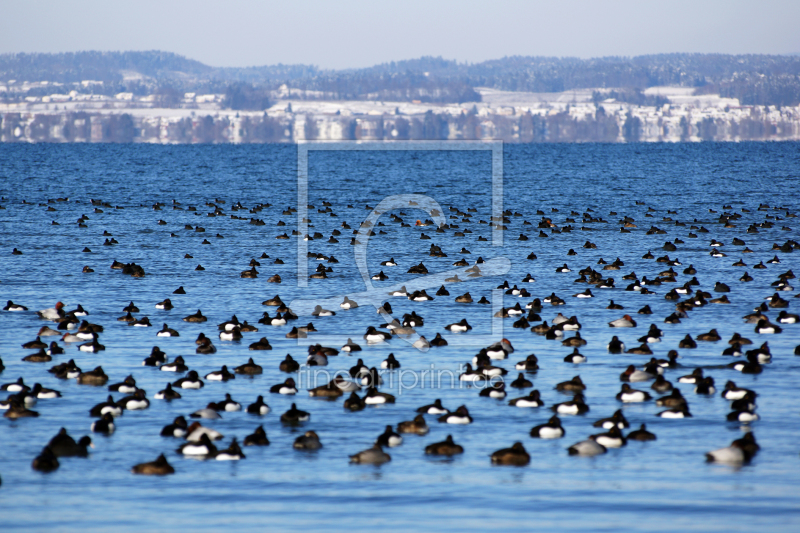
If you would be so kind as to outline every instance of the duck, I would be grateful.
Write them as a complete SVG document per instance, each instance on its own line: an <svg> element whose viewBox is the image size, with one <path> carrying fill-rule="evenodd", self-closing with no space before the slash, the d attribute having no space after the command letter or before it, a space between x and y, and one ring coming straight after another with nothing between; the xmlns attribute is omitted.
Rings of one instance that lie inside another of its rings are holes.
<svg viewBox="0 0 800 533"><path fill-rule="evenodd" d="M357 303L346 296L345 296L342 303L340 304L340 308L345 309L345 310L354 309L358 307Z"/></svg>
<svg viewBox="0 0 800 533"><path fill-rule="evenodd" d="M652 441L657 440L656 434L652 433L646 429L646 424L643 423L638 430L630 431L627 436L626 435L627 440L632 440L644 442L645 441Z"/></svg>
<svg viewBox="0 0 800 533"><path fill-rule="evenodd" d="M59 355L65 353L63 348L62 348L54 341L52 342L51 342L49 347L46 351L47 355L51 356L55 355Z"/></svg>
<svg viewBox="0 0 800 533"><path fill-rule="evenodd" d="M317 433L313 431L306 431L305 433L294 440L293 449L312 451L321 449L323 446Z"/></svg>
<svg viewBox="0 0 800 533"><path fill-rule="evenodd" d="M751 340L743 337L738 333L734 333L731 338L727 343L731 345L738 344L742 346L752 344Z"/></svg>
<svg viewBox="0 0 800 533"><path fill-rule="evenodd" d="M167 323L164 323L162 329L158 332L157 332L156 336L161 337L179 337L180 335L178 331L168 327Z"/></svg>
<svg viewBox="0 0 800 533"><path fill-rule="evenodd" d="M728 367L746 374L759 374L764 370L760 362L759 362L757 353L751 353L747 355L747 362L734 362L726 366Z"/></svg>
<svg viewBox="0 0 800 533"><path fill-rule="evenodd" d="M390 353L384 361L382 361L381 366L382 369L387 369L392 370L400 368L401 366L400 362L396 359L393 353Z"/></svg>
<svg viewBox="0 0 800 533"><path fill-rule="evenodd" d="M694 390L696 394L713 395L716 391L714 385L715 383L713 377L707 377L699 381L698 381Z"/></svg>
<svg viewBox="0 0 800 533"><path fill-rule="evenodd" d="M171 383L167 383L166 388L161 390L156 394L154 396L155 399L170 401L181 398L181 395L177 391L173 390Z"/></svg>
<svg viewBox="0 0 800 533"><path fill-rule="evenodd" d="M523 466L530 463L530 456L521 442L515 442L511 447L498 450L491 454L491 464L504 465Z"/></svg>
<svg viewBox="0 0 800 533"><path fill-rule="evenodd" d="M280 362L279 367L279 371L290 373L299 371L300 365L297 361L292 358L290 354L287 354L284 360Z"/></svg>
<svg viewBox="0 0 800 533"><path fill-rule="evenodd" d="M425 405L416 409L417 414L418 413L434 415L448 415L451 411L446 408L442 405L441 399L437 399L431 404Z"/></svg>
<svg viewBox="0 0 800 533"><path fill-rule="evenodd" d="M411 433L419 435L425 435L429 432L429 428L423 416L420 414L410 421L404 421L399 423L397 429L398 433L402 434L407 433Z"/></svg>
<svg viewBox="0 0 800 533"><path fill-rule="evenodd" d="M617 336L613 336L607 347L608 352L614 354L619 354L625 351L625 344Z"/></svg>
<svg viewBox="0 0 800 533"><path fill-rule="evenodd" d="M208 320L206 316L203 315L199 308L195 314L189 315L183 318L183 321L188 322L198 323L205 322Z"/></svg>
<svg viewBox="0 0 800 533"><path fill-rule="evenodd" d="M320 317L324 317L335 316L336 314L334 311L323 309L321 305L316 305L312 312L312 316Z"/></svg>
<svg viewBox="0 0 800 533"><path fill-rule="evenodd" d="M756 421L760 419L759 415L751 409L741 409L733 408L735 409L726 416L727 421L732 422L748 423Z"/></svg>
<svg viewBox="0 0 800 533"><path fill-rule="evenodd" d="M295 403L292 403L290 409L281 415L280 419L282 423L287 424L296 424L310 420L310 413L301 410L297 408Z"/></svg>
<svg viewBox="0 0 800 533"><path fill-rule="evenodd" d="M629 440L636 440L642 442L653 440L657 438L655 434L647 431L647 426L643 424L639 426L639 429L632 431L625 436Z"/></svg>
<svg viewBox="0 0 800 533"><path fill-rule="evenodd" d="M174 307L170 299L168 298L156 304L155 303L155 308L161 310L170 310Z"/></svg>
<svg viewBox="0 0 800 533"><path fill-rule="evenodd" d="M362 351L362 350L361 346L354 342L353 342L351 338L348 338L346 344L342 346L341 351L350 353L351 352Z"/></svg>
<svg viewBox="0 0 800 533"><path fill-rule="evenodd" d="M376 443L370 448L348 457L351 463L364 464L374 464L379 465L391 461L391 456L383 451L381 445Z"/></svg>
<svg viewBox="0 0 800 533"><path fill-rule="evenodd" d="M589 406L585 403L584 396L580 393L575 394L572 400L553 405L551 408L555 413L562 414L577 415L586 413L590 410Z"/></svg>
<svg viewBox="0 0 800 533"><path fill-rule="evenodd" d="M202 438L204 436L213 441L222 439L223 435L219 432L213 429L202 426L199 422L195 421L187 428L184 437L189 442L199 442Z"/></svg>
<svg viewBox="0 0 800 533"><path fill-rule="evenodd" d="M391 296L400 297L408 297L408 292L405 286L404 285L399 289L394 290L387 293Z"/></svg>
<svg viewBox="0 0 800 533"><path fill-rule="evenodd" d="M465 405L462 405L453 412L443 415L437 419L439 423L458 424L463 425L470 424L474 421Z"/></svg>
<svg viewBox="0 0 800 533"><path fill-rule="evenodd" d="M267 434L262 425L261 425L256 428L252 434L246 436L243 440L243 446L267 446L271 443L268 439Z"/></svg>
<svg viewBox="0 0 800 533"><path fill-rule="evenodd" d="M677 419L688 418L692 417L687 405L682 405L682 406L669 409L659 412L656 416L663 418L673 419Z"/></svg>
<svg viewBox="0 0 800 533"><path fill-rule="evenodd" d="M44 447L42 451L32 462L32 468L35 470L46 473L52 472L58 469L60 466L59 462L56 456L49 447Z"/></svg>
<svg viewBox="0 0 800 533"><path fill-rule="evenodd" d="M607 448L597 442L590 436L589 438L573 445L568 448L568 454L572 456L594 456L607 453Z"/></svg>
<svg viewBox="0 0 800 533"><path fill-rule="evenodd" d="M152 325L149 320L149 318L145 316L135 320L128 323L128 326L137 327L151 327Z"/></svg>
<svg viewBox="0 0 800 533"><path fill-rule="evenodd" d="M16 312L27 311L28 309L29 308L22 305L16 304L11 300L8 300L6 305L3 308L4 311L9 311Z"/></svg>
<svg viewBox="0 0 800 533"><path fill-rule="evenodd" d="M270 388L270 393L274 393L286 395L292 395L297 394L298 390L296 386L295 382L293 378L289 377L282 383L274 385Z"/></svg>
<svg viewBox="0 0 800 533"><path fill-rule="evenodd" d="M239 445L236 438L234 437L231 442L228 448L222 450L218 450L214 457L215 460L222 461L241 460L246 458Z"/></svg>
<svg viewBox="0 0 800 533"><path fill-rule="evenodd" d="M617 426L612 426L607 432L591 436L590 438L606 448L619 448L624 446L627 444L627 440L622 434L620 430Z"/></svg>
<svg viewBox="0 0 800 533"><path fill-rule="evenodd" d="M778 326L773 324L766 318L761 318L758 322L755 327L754 332L761 334L777 334L782 332L782 328Z"/></svg>
<svg viewBox="0 0 800 533"><path fill-rule="evenodd" d="M583 355L579 352L577 347L575 347L573 352L565 357L563 360L565 363L579 364L583 363L587 361L587 357Z"/></svg>
<svg viewBox="0 0 800 533"><path fill-rule="evenodd" d="M537 372L538 368L538 359L535 354L531 354L526 357L526 359L515 364L515 369L530 372Z"/></svg>
<svg viewBox="0 0 800 533"><path fill-rule="evenodd" d="M363 337L369 344L374 344L384 342L391 339L392 335L389 333L379 331L373 326L369 326L366 332Z"/></svg>
<svg viewBox="0 0 800 533"><path fill-rule="evenodd" d="M156 475L161 476L175 474L175 469L168 462L163 453L158 456L158 458L154 461L136 464L131 468L131 472L138 475Z"/></svg>
<svg viewBox="0 0 800 533"><path fill-rule="evenodd" d="M328 358L326 354L319 351L315 351L308 354L306 364L309 366L328 366Z"/></svg>
<svg viewBox="0 0 800 533"><path fill-rule="evenodd" d="M199 389L204 387L204 382L200 380L199 376L197 372L191 369L185 377L179 379L172 383L173 387L184 389Z"/></svg>
<svg viewBox="0 0 800 533"><path fill-rule="evenodd" d="M593 423L593 427L600 427L605 429L609 429L615 427L622 429L628 428L630 424L625 417L621 409L616 410L611 417L605 418L597 421Z"/></svg>
<svg viewBox="0 0 800 533"><path fill-rule="evenodd" d="M506 359L508 355L514 352L514 348L508 339L504 339L485 348L485 352L489 359L498 360Z"/></svg>
<svg viewBox="0 0 800 533"><path fill-rule="evenodd" d="M96 421L91 424L91 431L95 433L99 433L108 435L112 434L115 430L114 417L109 413L107 413L102 416L102 418Z"/></svg>
<svg viewBox="0 0 800 533"><path fill-rule="evenodd" d="M80 384L99 386L106 384L109 378L104 372L101 366L99 366L90 371L80 373L77 378L77 382Z"/></svg>
<svg viewBox="0 0 800 533"><path fill-rule="evenodd" d="M692 349L697 348L697 344L692 338L690 334L687 334L679 343L678 347L682 349Z"/></svg>
<svg viewBox="0 0 800 533"><path fill-rule="evenodd" d="M505 398L507 394L505 390L505 384L501 380L496 382L492 383L487 387L481 389L479 395L479 396L484 397L488 397L497 399L501 399Z"/></svg>
<svg viewBox="0 0 800 533"><path fill-rule="evenodd" d="M132 375L128 375L122 382L114 384L108 386L108 390L114 392L119 392L125 394L131 394L138 390L135 379Z"/></svg>
<svg viewBox="0 0 800 533"><path fill-rule="evenodd" d="M259 395L254 403L250 404L246 409L247 413L262 416L268 415L271 410L269 406L264 402L263 396Z"/></svg>
<svg viewBox="0 0 800 533"><path fill-rule="evenodd" d="M509 405L515 406L521 408L535 408L545 406L544 402L540 398L540 394L538 390L533 390L526 396L513 399L508 402Z"/></svg>
<svg viewBox="0 0 800 533"><path fill-rule="evenodd" d="M464 448L454 442L452 435L447 435L444 441L434 443L425 447L425 451L426 455L442 455L447 456L458 455L464 453Z"/></svg>
<svg viewBox="0 0 800 533"><path fill-rule="evenodd" d="M699 341L716 342L722 339L721 337L715 328L709 331L709 332L697 335L696 338Z"/></svg>
<svg viewBox="0 0 800 533"><path fill-rule="evenodd" d="M583 346L587 345L587 341L581 337L580 332L576 332L575 336L564 340L560 343L564 346L573 347Z"/></svg>
<svg viewBox="0 0 800 533"><path fill-rule="evenodd" d="M161 351L158 346L154 346L151 352L150 356L146 357L143 361L141 366L150 366L159 367L163 364L167 362L167 360L165 352Z"/></svg>
<svg viewBox="0 0 800 533"><path fill-rule="evenodd" d="M122 316L117 318L117 321L124 322L133 322L137 319L129 312L126 313L126 314Z"/></svg>
<svg viewBox="0 0 800 533"><path fill-rule="evenodd" d="M105 350L105 346L101 344L95 339L90 342L78 345L78 349L81 351L91 353L96 353Z"/></svg>
<svg viewBox="0 0 800 533"><path fill-rule="evenodd" d="M707 462L719 463L733 465L739 465L747 463L752 459L753 453L750 452L743 443L738 440L734 440L730 446L707 452L705 455Z"/></svg>
<svg viewBox="0 0 800 533"><path fill-rule="evenodd" d="M353 391L349 397L345 400L343 406L344 408L353 412L362 410L366 408L366 404L362 398L354 391Z"/></svg>
<svg viewBox="0 0 800 533"><path fill-rule="evenodd" d="M159 371L182 373L180 372L185 372L188 370L188 366L186 365L182 356L177 356L172 363L165 363L159 366Z"/></svg>
<svg viewBox="0 0 800 533"><path fill-rule="evenodd" d="M54 336L61 336L62 334L57 330L53 329L48 326L44 326L40 328L37 334L37 340L39 337Z"/></svg>
<svg viewBox="0 0 800 533"><path fill-rule="evenodd" d="M36 312L37 316L42 319L53 321L57 322L64 318L65 314L64 308L64 304L60 301L58 301L53 308L42 309L42 310Z"/></svg>
<svg viewBox="0 0 800 533"><path fill-rule="evenodd" d="M365 403L368 405L378 405L388 403L395 403L396 399L392 394L380 392L373 386L368 388L365 397L363 398Z"/></svg>
<svg viewBox="0 0 800 533"><path fill-rule="evenodd" d="M408 299L414 301L420 302L425 301L432 301L435 299L428 295L424 289L419 291L415 291L408 295Z"/></svg>
<svg viewBox="0 0 800 533"><path fill-rule="evenodd" d="M241 404L233 400L230 393L225 393L225 399L219 402L213 403L213 407L216 411L233 412L242 410Z"/></svg>
<svg viewBox="0 0 800 533"><path fill-rule="evenodd" d="M732 401L741 399L745 398L748 394L752 393L753 395L757 395L753 391L745 388L738 387L734 381L729 380L726 383L725 387L722 392L721 395L724 399Z"/></svg>
<svg viewBox="0 0 800 533"><path fill-rule="evenodd" d="M47 344L41 340L38 335L35 340L27 342L21 345L23 349L37 349L35 350L47 348Z"/></svg>
<svg viewBox="0 0 800 533"><path fill-rule="evenodd" d="M616 396L617 400L627 403L633 403L649 401L653 398L649 393L640 390L632 389L629 384L623 383L621 390Z"/></svg>
<svg viewBox="0 0 800 533"><path fill-rule="evenodd" d="M608 323L610 327L636 327L637 325L636 321L631 318L630 315L625 315L621 318Z"/></svg>
<svg viewBox="0 0 800 533"><path fill-rule="evenodd" d="M460 333L470 331L473 327L468 324L466 319L462 319L461 321L447 325L443 328L455 333Z"/></svg>
<svg viewBox="0 0 800 533"><path fill-rule="evenodd" d="M138 389L131 395L123 398L117 401L117 405L123 409L128 410L138 410L147 409L150 405L150 401L146 398L144 389Z"/></svg>
<svg viewBox="0 0 800 533"><path fill-rule="evenodd" d="M637 370L634 365L629 365L626 369L620 376L620 381L627 382L640 382L647 381L655 379L656 375L650 373L645 371Z"/></svg>
<svg viewBox="0 0 800 533"><path fill-rule="evenodd" d="M673 386L672 383L665 379L663 375L658 375L655 379L650 388L660 393L665 393L665 392L673 390Z"/></svg>
<svg viewBox="0 0 800 533"><path fill-rule="evenodd" d="M209 338L206 338L197 346L196 351L197 354L211 354L216 353L216 348L213 344Z"/></svg>
<svg viewBox="0 0 800 533"><path fill-rule="evenodd" d="M523 373L519 373L518 378L511 382L509 386L513 388L520 388L518 389L533 387L533 382L529 380L525 377Z"/></svg>
<svg viewBox="0 0 800 533"><path fill-rule="evenodd" d="M52 361L52 357L43 349L39 349L39 351L29 355L22 358L22 361L38 363L41 362L48 362Z"/></svg>
<svg viewBox="0 0 800 533"><path fill-rule="evenodd" d="M249 350L271 350L272 347L266 337L262 337L260 340L250 344L249 346Z"/></svg>
<svg viewBox="0 0 800 533"><path fill-rule="evenodd" d="M34 399L53 399L62 397L61 392L53 389L48 388L44 388L40 383L35 383L29 392L22 392L17 394L26 394Z"/></svg>
<svg viewBox="0 0 800 533"><path fill-rule="evenodd" d="M5 412L3 416L6 418L13 419L33 417L39 417L39 413L35 411L28 409L25 404L17 395L11 395L8 400L7 406L4 406ZM25 393L17 393L24 395Z"/></svg>
<svg viewBox="0 0 800 533"><path fill-rule="evenodd" d="M546 423L533 427L530 432L531 437L545 439L555 439L565 437L565 430L562 425L560 418L556 415L553 415Z"/></svg>
<svg viewBox="0 0 800 533"><path fill-rule="evenodd" d="M223 365L220 370L211 372L205 375L205 379L209 381L217 381L226 382L230 380L235 379L235 374L229 371L226 365Z"/></svg>
<svg viewBox="0 0 800 533"><path fill-rule="evenodd" d="M0 390L14 393L18 392L29 391L30 387L24 383L23 377L19 377L16 382L7 383L0 386Z"/></svg>
<svg viewBox="0 0 800 533"><path fill-rule="evenodd" d="M251 375L257 375L263 373L263 368L259 365L254 362L253 358L249 358L247 363L238 366L233 369L236 374Z"/></svg>
<svg viewBox="0 0 800 533"><path fill-rule="evenodd" d="M580 376L575 376L569 380L559 383L555 386L555 390L564 392L577 391L581 391L586 390L586 386L583 382Z"/></svg>
<svg viewBox="0 0 800 533"><path fill-rule="evenodd" d="M240 341L243 337L239 325L232 328L220 331L218 337L219 335L220 340L227 341Z"/></svg>
<svg viewBox="0 0 800 533"><path fill-rule="evenodd" d="M94 417L101 417L106 414L110 414L114 417L118 417L122 415L123 411L122 407L120 407L110 394L106 401L96 405L90 409L90 415Z"/></svg>
<svg viewBox="0 0 800 533"><path fill-rule="evenodd" d="M76 442L67 432L66 428L62 427L57 435L53 437L47 445L56 457L88 457L88 447L94 447L90 437L86 436L82 437Z"/></svg>
<svg viewBox="0 0 800 533"><path fill-rule="evenodd" d="M183 455L195 457L212 458L216 455L217 451L216 446L212 442L208 434L202 433L197 441L190 441L180 446L177 450L177 452Z"/></svg>
<svg viewBox="0 0 800 533"><path fill-rule="evenodd" d="M392 425L386 425L384 433L378 436L375 442L383 447L396 447L402 444L403 440L402 436L395 432L394 431Z"/></svg>

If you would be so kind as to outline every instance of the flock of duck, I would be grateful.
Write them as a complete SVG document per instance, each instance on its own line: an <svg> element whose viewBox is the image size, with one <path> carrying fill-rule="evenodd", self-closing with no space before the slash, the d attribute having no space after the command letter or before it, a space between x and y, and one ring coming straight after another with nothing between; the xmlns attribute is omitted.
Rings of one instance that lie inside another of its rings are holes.
<svg viewBox="0 0 800 533"><path fill-rule="evenodd" d="M186 414L165 423L160 435L180 444L164 443L164 451L155 460L131 466L134 474L163 475L175 473L169 454L223 461L246 459L243 447L271 445L262 423L250 434L221 445L222 433L202 423L238 411L259 420L272 412L264 397L273 394L288 396L302 395L342 402L344 411L357 412L374 406L399 403L400 398L381 389L386 374L402 369L402 362L385 348L396 339L419 333L420 358L432 358L439 347L448 346L446 335L469 335L474 326L458 316L461 308L491 303L485 296L450 293L459 282L481 277L482 258L469 262L470 251L461 246L445 250L448 234L466 238L477 224L506 230L524 214L508 211L498 217L477 221L477 210L450 207L450 222L437 226L430 220L405 221L403 210L391 214L390 221L420 240L440 239L442 245L430 244L429 257L458 256L463 275L450 278L436 291L396 289L388 291L374 323L360 336L340 346L311 345L303 356L272 357L268 336L245 343L244 338L268 326L290 338L312 339L315 332L337 331L337 316L359 310L359 303L346 295L336 310L317 305L308 324L298 326L300 318L278 295L262 302L271 309L251 324L235 316L217 325L216 333L201 332L185 355L171 359L156 345L141 364L172 378L150 398L132 375L109 377L102 368L103 339L106 328L132 327L154 337L180 337L179 328L153 325L133 301L120 302L116 323L92 323L90 309L69 309L60 301L50 308L33 311L23 302L8 300L2 312L28 314L32 340L23 344L25 363L55 363L47 372L56 378L108 390L97 394L97 404L83 406L94 419L87 427L94 434L112 435L124 412L147 410L154 401L191 403L192 392L216 381L223 384L241 375L258 376L265 370L256 360L289 376L260 392L260 381L252 381L255 401L246 405L221 392L219 401L187 408ZM619 374L618 404L655 403L660 419L692 418L687 390L699 396L720 395L731 404L725 420L740 424L744 433L727 446L707 452L706 460L737 465L749 462L760 449L751 427L758 420L757 391L736 383L768 370L774 358L767 340L773 335L792 331L800 317L789 312L792 269L779 267L800 245L791 239L773 245L769 257L748 267L776 270L770 285L741 322L742 331L724 339L716 328L675 339L664 332L670 325L689 321L699 307L730 304L737 286L754 280L746 270L736 279L718 280L708 292L700 287L695 267L649 250L641 257L655 265L653 273L612 276L626 266L622 258L574 269L567 264L550 266L563 290L536 296L533 275L505 280L496 287L518 302L497 313L513 327L572 350L562 360L578 369L591 364L581 347L601 341L608 353L644 356ZM566 438L562 417L584 416L591 411L585 393L589 386L580 375L552 386L571 398L547 406L531 378L546 376L548 366L563 363L533 354L517 355L510 339L502 338L466 357L457 381L473 386L477 395L500 401L485 408L551 409L552 417L528 431L532 439ZM348 456L352 463L381 464L392 460L387 450L404 444L404 435L426 435L433 430L444 438L422 448L419 453L448 457L469 452L442 428L474 422L467 406L446 406L445 398L426 405L405 407L406 419L384 427L370 447ZM662 244L665 254L676 252L686 239L695 239L714 258L755 253L746 244L747 234L759 233L795 216L786 208L761 205L752 209L766 216L729 242L706 237L709 232L700 222L681 221L676 211L668 211L659 222L685 229L686 234ZM592 421L585 437L566 447L568 455L593 456L637 442L658 440L642 420L633 431L622 407L608 417ZM555 220L557 209L536 212L539 222L522 221L523 232L506 248L522 262L540 260L532 250L550 246L556 235L579 230L577 224L608 223L591 209ZM15 420L34 417L51 402L63 401L66 395L40 384L40 366L30 364L24 375L5 381L0 388L8 396L0 402L5 418ZM632 312L609 298L608 340L582 338L581 301L618 294L620 290L669 300L675 307L667 316L656 316L648 303ZM54 435L31 460L33 470L54 472L61 457L87 457L93 444L90 435L74 439L65 429L54 428ZM190 353L212 355L221 341L266 355L224 364L220 369L202 375L192 367ZM323 441L312 428L312 413L299 408L297 402L280 415L280 423L302 429L292 445L299 453L322 449ZM678 360L701 343L721 344L722 364L714 366L716 378L700 367L688 369ZM303 391L293 376L311 367L337 366L343 355L360 356L328 382ZM492 465L527 465L532 444L510 442L490 455ZM401 262L386 257L372 280L388 281L394 269L421 276L429 272L421 257ZM637 202L637 210L645 212L639 222L627 214L618 221L620 240L657 212ZM309 253L319 264L311 279L328 279L339 261L332 255ZM734 228L746 209L727 205L714 216L720 228ZM302 235L295 229L292 237L335 244L350 226L345 222L327 237L319 232ZM181 286L165 299L147 306L158 311L181 311L180 296L187 291ZM147 276L144 266L114 261L109 267L135 277ZM269 257L265 252L259 259L252 258L240 278L256 278ZM353 230L352 245L364 234L382 236L388 227L382 223ZM201 309L183 309L182 322L205 325L208 319ZM101 364L84 368L66 350L93 355ZM413 311L395 319L391 305L404 300L415 303ZM632 346L613 333L630 330L643 333ZM210 201L211 216L225 216L223 200ZM231 208L256 213L271 206L262 203L250 209L237 202ZM657 357L652 348L660 342L668 346L666 357ZM327 200L318 212L324 216L337 215ZM664 235L668 232L652 224L647 235ZM83 272L89 276L101 266L85 266ZM97 212L111 205L93 200ZM598 247L587 239L583 247L592 251ZM732 265L748 269L743 258ZM449 316L453 322L443 325L440 316ZM24 250L13 248L12 254L24 257ZM105 244L116 245L107 231ZM282 215L292 216L296 211L289 207ZM277 273L267 281L281 283ZM571 307L576 314L558 312ZM580 255L570 248L567 257ZM25 431L20 422L14 431ZM277 240L291 238L284 232Z"/></svg>

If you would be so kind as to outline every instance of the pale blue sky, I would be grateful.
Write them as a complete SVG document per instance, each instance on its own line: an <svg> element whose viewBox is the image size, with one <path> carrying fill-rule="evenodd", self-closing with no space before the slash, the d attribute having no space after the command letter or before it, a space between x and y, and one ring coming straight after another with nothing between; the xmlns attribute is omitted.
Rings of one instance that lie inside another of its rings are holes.
<svg viewBox="0 0 800 533"><path fill-rule="evenodd" d="M0 52L54 52L88 50L161 50L175 52L214 66L245 66L281 63L305 63L327 68L349 68L428 55L473 62L513 55L532 55L588 57L679 52L800 54L800 0L620 0L616 1L580 0L527 1L521 0L409 0L390 2L374 0L288 0L278 1L140 0L135 2L110 0L0 0Z"/></svg>

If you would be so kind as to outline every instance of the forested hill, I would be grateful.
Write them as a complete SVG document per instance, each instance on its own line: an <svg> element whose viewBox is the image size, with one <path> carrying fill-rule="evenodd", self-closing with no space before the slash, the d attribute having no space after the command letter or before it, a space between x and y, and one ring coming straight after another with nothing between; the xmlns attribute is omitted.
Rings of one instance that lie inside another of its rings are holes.
<svg viewBox="0 0 800 533"><path fill-rule="evenodd" d="M225 92L230 86L245 86L251 89L273 90L285 84L290 88L304 90L307 98L344 99L417 99L433 102L467 102L481 99L473 88L486 87L512 91L553 92L583 88L608 88L641 89L662 85L677 85L695 88L700 93L718 93L723 96L737 98L744 104L771 105L800 105L800 56L697 54L666 54L631 57L610 57L586 59L513 56L476 63L463 63L431 57L382 64L362 69L327 70L307 65L279 65L237 68L213 67L173 53L156 51L134 52L88 52L54 54L0 54L0 84L12 80L34 82L48 81L66 84L90 80L103 81L109 91L154 92L165 86L180 91L204 91Z"/></svg>

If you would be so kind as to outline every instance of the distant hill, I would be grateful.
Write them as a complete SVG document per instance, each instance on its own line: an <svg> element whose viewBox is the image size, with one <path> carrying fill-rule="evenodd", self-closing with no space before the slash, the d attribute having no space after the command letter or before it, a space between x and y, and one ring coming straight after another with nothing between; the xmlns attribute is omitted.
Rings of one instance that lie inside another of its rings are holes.
<svg viewBox="0 0 800 533"><path fill-rule="evenodd" d="M584 88L642 89L662 85L677 85L695 88L700 93L719 93L723 96L737 98L744 104L771 105L800 105L800 56L697 54L665 54L630 57L609 57L588 59L515 56L475 63L464 63L433 57L386 63L363 69L327 70L308 65L280 65L240 68L213 67L169 52L89 52L55 54L0 54L0 81L49 81L67 84L88 80L104 81L106 91L156 92L166 87L177 91L238 92L275 90L282 85L301 90L304 98L386 100L438 102L467 102L481 99L473 88L488 87L510 91L555 92Z"/></svg>

